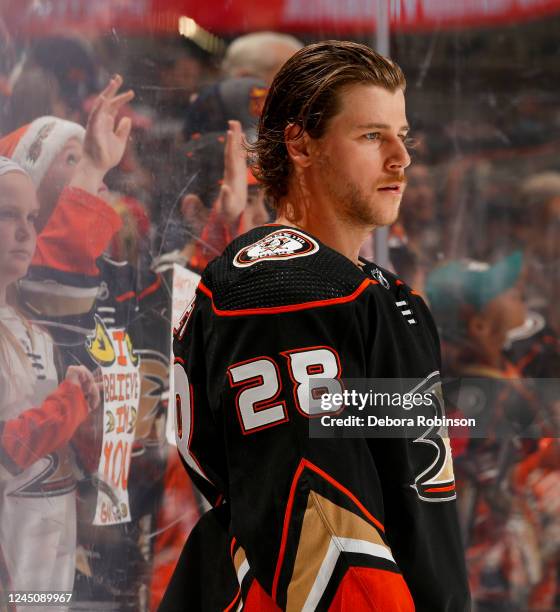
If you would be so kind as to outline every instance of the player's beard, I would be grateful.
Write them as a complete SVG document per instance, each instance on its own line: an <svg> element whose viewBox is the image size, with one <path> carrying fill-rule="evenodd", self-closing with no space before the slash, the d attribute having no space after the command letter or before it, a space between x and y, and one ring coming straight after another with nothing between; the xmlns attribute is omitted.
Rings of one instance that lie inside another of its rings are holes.
<svg viewBox="0 0 560 612"><path fill-rule="evenodd" d="M328 155L322 155L323 184L330 199L337 204L336 212L342 222L353 226L368 227L380 227L394 223L398 216L400 201L393 202L383 197L380 202L376 202L377 186L373 184L369 193L365 192L357 183L353 182L336 180L337 171L335 166Z"/></svg>

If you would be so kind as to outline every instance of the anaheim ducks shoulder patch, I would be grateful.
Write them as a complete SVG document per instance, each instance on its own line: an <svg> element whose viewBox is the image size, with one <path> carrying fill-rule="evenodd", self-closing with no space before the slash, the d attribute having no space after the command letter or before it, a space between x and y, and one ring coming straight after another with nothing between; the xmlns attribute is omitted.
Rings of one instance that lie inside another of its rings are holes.
<svg viewBox="0 0 560 612"><path fill-rule="evenodd" d="M319 247L318 243L313 239L295 229L282 229L273 232L256 242L241 249L235 256L233 260L233 265L237 267L248 267L261 261L270 260L281 260L306 256L318 251Z"/></svg>

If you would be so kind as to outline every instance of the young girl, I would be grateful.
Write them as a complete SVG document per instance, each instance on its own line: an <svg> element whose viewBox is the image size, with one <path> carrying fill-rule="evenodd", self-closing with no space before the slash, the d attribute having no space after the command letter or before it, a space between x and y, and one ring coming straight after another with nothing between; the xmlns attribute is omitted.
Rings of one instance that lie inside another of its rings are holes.
<svg viewBox="0 0 560 612"><path fill-rule="evenodd" d="M35 249L36 235L34 224L38 214L37 197L31 180L22 168L7 158L0 157L0 579L3 601L15 601L5 591L72 591L74 578L76 537L75 482L72 459L68 444L76 429L89 413L99 407L100 395L91 373L83 366L69 366L63 382L58 384L52 340L42 329L29 323L16 307L16 282L26 274Z"/></svg>

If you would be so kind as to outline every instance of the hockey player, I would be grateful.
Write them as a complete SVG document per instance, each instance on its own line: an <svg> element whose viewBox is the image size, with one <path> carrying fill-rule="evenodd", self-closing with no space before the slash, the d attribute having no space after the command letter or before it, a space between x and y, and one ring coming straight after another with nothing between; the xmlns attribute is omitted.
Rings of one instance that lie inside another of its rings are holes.
<svg viewBox="0 0 560 612"><path fill-rule="evenodd" d="M261 118L256 146L258 177L277 207L277 223L256 228L234 240L205 270L196 295L175 332L175 388L177 408L177 444L187 470L213 507L192 531L160 610L300 610L467 611L469 595L455 506L455 488L449 442L443 429L429 431L429 439L312 438L308 432L323 393L342 390L342 378L413 379L440 398L438 334L424 301L397 277L358 257L360 246L374 228L395 222L404 188L408 156L403 74L397 65L363 45L331 40L302 48L282 67L271 86ZM432 405L438 415L444 414L440 399Z"/></svg>
<svg viewBox="0 0 560 612"><path fill-rule="evenodd" d="M73 471L72 455L68 444L78 427L100 403L99 391L90 372L84 366L70 366L59 386L52 340L44 330L28 321L18 308L15 282L26 275L35 247L36 237L34 223L38 216L38 204L33 184L22 168L6 158L0 157L0 550L2 560L0 578L3 603L9 604L6 591L73 591L76 545L76 481Z"/></svg>

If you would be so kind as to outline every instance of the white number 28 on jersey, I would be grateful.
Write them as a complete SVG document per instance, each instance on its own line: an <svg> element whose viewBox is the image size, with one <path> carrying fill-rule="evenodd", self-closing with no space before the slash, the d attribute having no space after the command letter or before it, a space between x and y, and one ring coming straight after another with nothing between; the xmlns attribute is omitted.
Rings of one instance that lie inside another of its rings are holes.
<svg viewBox="0 0 560 612"><path fill-rule="evenodd" d="M282 379L278 362L269 357L259 357L232 365L227 369L231 388L238 388L235 403L243 434L252 433L268 427L277 425L288 420L286 401L281 399ZM325 393L340 393L342 390L340 361L335 350L325 346L315 346L280 353L284 358L288 373L293 385L293 396L296 407L306 418L325 414L320 405L320 397Z"/></svg>

